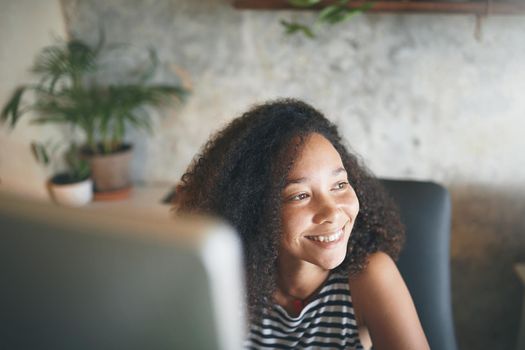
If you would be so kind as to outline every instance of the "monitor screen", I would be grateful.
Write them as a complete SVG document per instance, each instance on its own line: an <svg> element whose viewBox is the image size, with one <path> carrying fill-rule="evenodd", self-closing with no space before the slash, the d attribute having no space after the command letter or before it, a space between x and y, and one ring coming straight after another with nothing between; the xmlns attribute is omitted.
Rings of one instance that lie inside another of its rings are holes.
<svg viewBox="0 0 525 350"><path fill-rule="evenodd" d="M245 335L245 312L241 249L239 239L230 227L216 220L202 217L170 218L163 219L137 215L112 215L108 212L58 207L49 204L32 202L0 194L0 348L5 349L240 349Z"/></svg>

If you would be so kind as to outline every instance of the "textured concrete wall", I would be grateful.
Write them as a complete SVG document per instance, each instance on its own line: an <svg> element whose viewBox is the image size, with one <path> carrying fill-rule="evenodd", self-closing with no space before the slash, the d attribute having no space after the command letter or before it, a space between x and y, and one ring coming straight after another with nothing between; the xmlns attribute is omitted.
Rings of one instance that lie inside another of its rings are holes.
<svg viewBox="0 0 525 350"><path fill-rule="evenodd" d="M357 17L350 22L322 32L317 40L284 37L278 19L312 19L309 14L280 11L236 11L224 0L155 0L85 1L63 0L69 32L95 43L99 26L104 26L109 42L131 42L137 47L155 46L166 69L176 65L186 70L193 80L193 95L184 106L162 111L164 118L158 120L154 139L135 133L129 136L137 144L133 175L138 180L148 182L172 182L179 178L191 158L211 133L254 103L277 97L297 97L312 103L338 124L347 140L378 176L433 180L446 184L451 191L453 203L452 261L454 310L459 343L462 349L513 349L520 313L522 289L512 271L512 263L525 260L525 141L522 134L525 130L525 22L524 17L493 17L483 22L481 42L474 39L475 22L473 16L417 15L369 15Z"/></svg>

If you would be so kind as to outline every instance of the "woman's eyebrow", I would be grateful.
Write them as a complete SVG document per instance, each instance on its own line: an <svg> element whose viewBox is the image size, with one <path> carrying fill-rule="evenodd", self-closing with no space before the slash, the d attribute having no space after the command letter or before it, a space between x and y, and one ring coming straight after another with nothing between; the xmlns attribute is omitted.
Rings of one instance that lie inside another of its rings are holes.
<svg viewBox="0 0 525 350"><path fill-rule="evenodd" d="M299 177L301 178L287 179L285 183L285 187L286 187L292 184L297 184L306 182L308 179L308 177ZM336 176L342 173L346 173L346 171L344 167L340 167L332 171L332 176Z"/></svg>
<svg viewBox="0 0 525 350"><path fill-rule="evenodd" d="M334 176L339 175L339 174L344 172L345 174L346 172L346 171L344 167L340 167L338 168L332 172L333 177Z"/></svg>
<svg viewBox="0 0 525 350"><path fill-rule="evenodd" d="M291 179L287 179L285 183L285 187L286 187L292 184L296 184L305 182L309 179L306 177L300 177L302 178Z"/></svg>

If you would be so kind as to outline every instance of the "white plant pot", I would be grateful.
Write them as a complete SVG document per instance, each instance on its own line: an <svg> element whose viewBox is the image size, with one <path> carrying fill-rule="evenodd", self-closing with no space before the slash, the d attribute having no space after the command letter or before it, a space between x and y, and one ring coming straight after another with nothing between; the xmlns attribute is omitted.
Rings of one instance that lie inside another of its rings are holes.
<svg viewBox="0 0 525 350"><path fill-rule="evenodd" d="M49 184L49 188L53 199L57 204L65 206L76 207L82 206L92 201L93 195L93 181L89 178L81 182L70 184L56 184L50 181Z"/></svg>

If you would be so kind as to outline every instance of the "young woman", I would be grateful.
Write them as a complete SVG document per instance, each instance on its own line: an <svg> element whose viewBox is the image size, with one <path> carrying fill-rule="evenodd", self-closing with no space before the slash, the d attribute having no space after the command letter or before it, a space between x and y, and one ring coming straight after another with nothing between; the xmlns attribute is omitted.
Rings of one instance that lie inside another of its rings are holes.
<svg viewBox="0 0 525 350"><path fill-rule="evenodd" d="M286 349L361 349L388 350L429 349L409 292L394 262L403 243L403 230L396 209L379 184L344 146L336 127L314 108L298 100L280 100L254 107L211 138L183 176L177 192L177 210L204 212L223 217L237 229L242 240L246 265L247 296L251 330L245 344L247 348Z"/></svg>

